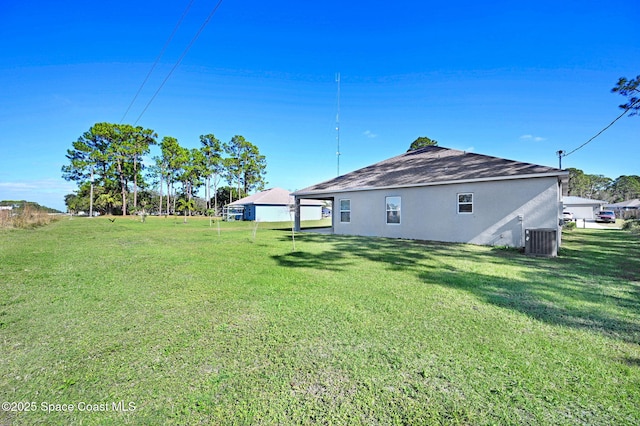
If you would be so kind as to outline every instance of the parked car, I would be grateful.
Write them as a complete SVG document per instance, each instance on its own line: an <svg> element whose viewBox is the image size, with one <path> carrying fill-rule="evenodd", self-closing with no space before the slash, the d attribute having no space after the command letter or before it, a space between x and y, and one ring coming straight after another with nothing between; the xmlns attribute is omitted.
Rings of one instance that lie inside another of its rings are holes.
<svg viewBox="0 0 640 426"><path fill-rule="evenodd" d="M596 216L596 222L598 222L615 223L616 219L615 214L613 211L600 211Z"/></svg>
<svg viewBox="0 0 640 426"><path fill-rule="evenodd" d="M574 216L572 212L568 211L564 210L566 211L563 211L563 220L566 222L570 222L574 220Z"/></svg>

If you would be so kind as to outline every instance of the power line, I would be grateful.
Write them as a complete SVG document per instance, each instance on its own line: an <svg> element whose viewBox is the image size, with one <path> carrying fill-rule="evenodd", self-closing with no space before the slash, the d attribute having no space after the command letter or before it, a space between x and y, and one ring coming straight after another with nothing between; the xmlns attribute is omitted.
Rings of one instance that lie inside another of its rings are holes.
<svg viewBox="0 0 640 426"><path fill-rule="evenodd" d="M621 118L640 101L640 99L627 107L623 112L610 123L591 138L581 145L573 150L567 153L560 151L557 152L559 158L568 156L582 148L588 144L608 129L616 122Z"/></svg>
<svg viewBox="0 0 640 426"><path fill-rule="evenodd" d="M194 1L195 0L191 0L184 11L181 17L174 28L171 34L165 43L156 59L153 64L133 98L131 102L123 115L119 123L122 123L129 112L131 108L137 99L140 93L150 77L159 62L183 21L191 7Z"/></svg>
<svg viewBox="0 0 640 426"><path fill-rule="evenodd" d="M214 7L195 35L190 42L176 62L160 85L144 108L134 123L136 125L158 94L175 70L179 65L211 19L217 11L221 4L223 0L219 0Z"/></svg>

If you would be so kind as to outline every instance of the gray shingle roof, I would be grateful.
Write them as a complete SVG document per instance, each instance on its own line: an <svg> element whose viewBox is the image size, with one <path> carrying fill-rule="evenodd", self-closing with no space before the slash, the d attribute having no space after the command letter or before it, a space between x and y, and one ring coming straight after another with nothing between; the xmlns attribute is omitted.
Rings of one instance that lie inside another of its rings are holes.
<svg viewBox="0 0 640 426"><path fill-rule="evenodd" d="M621 202L609 204L608 203L607 207L620 208L640 208L640 199L632 199L634 200L629 200Z"/></svg>
<svg viewBox="0 0 640 426"><path fill-rule="evenodd" d="M574 196L563 196L563 203L566 205L577 205L581 204L596 205L602 205L606 204L606 201L600 200L590 199L582 197Z"/></svg>
<svg viewBox="0 0 640 426"><path fill-rule="evenodd" d="M536 175L568 175L568 172L556 168L521 162L441 147L430 146L415 151L411 151L295 192L296 195L305 195L313 193L336 192L382 188L430 185L441 183L449 183L457 181L504 179Z"/></svg>
<svg viewBox="0 0 640 426"><path fill-rule="evenodd" d="M294 203L294 199L290 192L282 188L278 188L276 187L259 192L233 202L228 205L248 205L252 204L257 205L291 205ZM322 201L310 200L306 200L301 204L306 205L322 205Z"/></svg>

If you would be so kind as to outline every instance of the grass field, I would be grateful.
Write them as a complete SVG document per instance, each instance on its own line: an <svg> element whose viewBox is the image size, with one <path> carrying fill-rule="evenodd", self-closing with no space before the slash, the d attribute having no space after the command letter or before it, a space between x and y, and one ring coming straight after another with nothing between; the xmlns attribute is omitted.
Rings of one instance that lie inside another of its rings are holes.
<svg viewBox="0 0 640 426"><path fill-rule="evenodd" d="M272 229L247 223L222 223L220 229L198 219L148 218L145 224L127 218L65 219L35 230L0 230L0 425L65 424L463 424L468 425L585 424L636 425L640 423L640 243L637 236L621 231L579 229L566 233L559 258L527 258L514 250L466 245L297 233L295 250L286 223Z"/></svg>

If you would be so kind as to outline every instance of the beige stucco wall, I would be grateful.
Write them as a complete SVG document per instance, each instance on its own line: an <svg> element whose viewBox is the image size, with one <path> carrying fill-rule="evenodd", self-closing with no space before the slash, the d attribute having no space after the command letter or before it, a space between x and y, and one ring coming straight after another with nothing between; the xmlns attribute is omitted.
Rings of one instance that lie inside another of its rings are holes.
<svg viewBox="0 0 640 426"><path fill-rule="evenodd" d="M500 181L465 183L398 189L359 191L335 195L333 214L334 233L339 234L400 238L524 247L523 230L529 228L549 228L558 229L558 220L561 215L561 193L556 176ZM386 196L401 196L401 224L386 224ZM473 214L461 214L457 213L457 193L473 193ZM340 199L351 199L351 223L340 223Z"/></svg>

